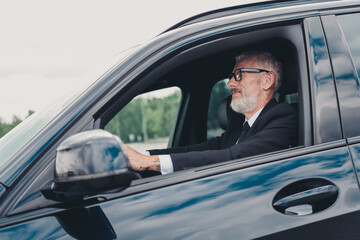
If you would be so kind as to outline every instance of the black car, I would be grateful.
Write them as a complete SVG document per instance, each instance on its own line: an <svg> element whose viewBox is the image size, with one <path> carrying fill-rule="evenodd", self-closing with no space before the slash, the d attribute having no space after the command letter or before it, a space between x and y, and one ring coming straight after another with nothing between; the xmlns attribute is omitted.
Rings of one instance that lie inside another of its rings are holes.
<svg viewBox="0 0 360 240"><path fill-rule="evenodd" d="M115 66L83 92L50 106L46 111L35 114L0 140L0 239L255 239L360 239L360 191L359 187L360 155L360 26L360 1L298 1L268 1L222 9L202 14L183 21L159 35L148 43L134 48ZM130 168L121 140L135 147L150 146L184 146L202 142L222 132L216 113L219 108L221 117L222 100L229 93L225 85L236 55L247 49L267 50L278 57L284 64L284 81L276 97L279 102L286 102L298 109L299 123L299 145L288 149L186 170L164 175L139 178ZM84 148L85 154L73 154L80 148ZM161 114L165 120L152 121Z"/></svg>

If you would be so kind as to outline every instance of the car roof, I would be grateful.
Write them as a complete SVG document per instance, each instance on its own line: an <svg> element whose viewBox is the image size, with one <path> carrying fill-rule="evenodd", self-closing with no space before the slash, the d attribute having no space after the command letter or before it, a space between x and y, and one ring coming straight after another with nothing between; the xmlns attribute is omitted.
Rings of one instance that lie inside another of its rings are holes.
<svg viewBox="0 0 360 240"><path fill-rule="evenodd" d="M202 13L186 19L178 23L167 29L164 33L181 27L193 24L200 22L218 18L239 14L269 9L279 8L291 6L307 5L312 6L315 8L314 4L321 4L326 7L326 3L331 3L333 8L335 5L342 6L345 2L349 2L356 3L356 2L352 0L346 1L348 0L269 0L267 1L262 0L256 1L250 3L248 2L243 4L230 7L221 8Z"/></svg>

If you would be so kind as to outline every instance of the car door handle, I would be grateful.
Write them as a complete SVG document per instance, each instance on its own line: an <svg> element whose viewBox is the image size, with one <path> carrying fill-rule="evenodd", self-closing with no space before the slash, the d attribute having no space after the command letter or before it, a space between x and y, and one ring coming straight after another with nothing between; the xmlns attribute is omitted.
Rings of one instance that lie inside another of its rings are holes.
<svg viewBox="0 0 360 240"><path fill-rule="evenodd" d="M325 179L317 178L311 178L298 181L290 184L280 190L275 196L273 200L273 208L281 213L288 215L307 215L325 210L334 204L338 196L339 191L338 187L329 181Z"/></svg>
<svg viewBox="0 0 360 240"><path fill-rule="evenodd" d="M281 207L285 208L297 205L310 204L313 202L328 198L338 193L338 189L336 186L332 185L327 185L325 186L318 187L288 196L274 202L274 206Z"/></svg>

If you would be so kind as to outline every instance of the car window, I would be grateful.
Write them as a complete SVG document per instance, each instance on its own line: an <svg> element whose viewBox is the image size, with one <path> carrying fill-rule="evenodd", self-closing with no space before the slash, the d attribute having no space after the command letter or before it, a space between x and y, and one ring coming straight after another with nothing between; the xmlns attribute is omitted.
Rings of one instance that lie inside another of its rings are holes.
<svg viewBox="0 0 360 240"><path fill-rule="evenodd" d="M122 141L140 152L145 153L147 149L166 148L168 145L169 141L176 119L180 103L181 95L180 89L176 87L169 88L158 90L139 95L124 107L105 127L106 130L120 137Z"/></svg>
<svg viewBox="0 0 360 240"><path fill-rule="evenodd" d="M228 79L224 79L216 83L213 87L211 92L208 112L207 127L207 139L210 139L214 137L219 136L225 131L219 124L220 118L219 114L226 114L226 109L219 109L221 103L225 98L231 94L231 92L227 85ZM225 105L224 105L220 107L225 107Z"/></svg>

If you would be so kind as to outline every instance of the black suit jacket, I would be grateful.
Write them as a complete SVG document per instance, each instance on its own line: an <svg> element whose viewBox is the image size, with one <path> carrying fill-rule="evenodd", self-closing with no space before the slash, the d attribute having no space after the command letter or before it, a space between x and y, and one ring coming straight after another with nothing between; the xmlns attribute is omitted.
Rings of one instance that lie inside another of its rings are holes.
<svg viewBox="0 0 360 240"><path fill-rule="evenodd" d="M229 116L229 124L226 131L222 135L204 143L186 147L182 147L159 150L150 150L150 155L170 154L173 163L174 171L182 170L195 167L231 160L283 149L297 145L298 133L298 122L297 111L291 106L285 103L277 103L275 99L271 99L264 108L252 126L248 131L244 140L236 144L237 139L239 138L244 120L244 115L236 113L232 110Z"/></svg>

